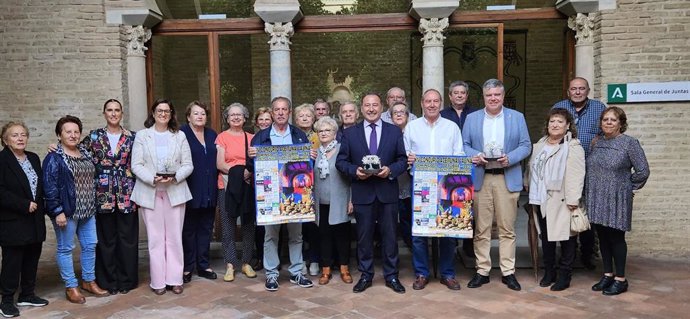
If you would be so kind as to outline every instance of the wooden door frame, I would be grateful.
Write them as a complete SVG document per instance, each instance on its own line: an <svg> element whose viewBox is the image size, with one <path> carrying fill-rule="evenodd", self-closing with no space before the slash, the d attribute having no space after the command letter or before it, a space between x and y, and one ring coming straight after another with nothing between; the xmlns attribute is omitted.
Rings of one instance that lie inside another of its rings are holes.
<svg viewBox="0 0 690 319"><path fill-rule="evenodd" d="M216 131L220 130L220 86L219 35L264 34L264 23L259 17L216 20L176 19L164 20L152 29L153 35L160 36L206 36L208 45L209 89L210 99L209 103L211 126ZM403 30L416 31L418 27L418 21L406 13L388 13L386 14L340 15L306 16L295 26L295 32L312 33L345 32L390 31ZM449 17L449 28L497 28L497 78L503 80L503 43L504 23L513 21L566 19L567 17L554 8L539 8L537 9L524 9L505 11L457 11ZM153 92L153 70L152 63L155 50L152 40L148 45L149 51L146 56L147 94L149 105L153 103L155 92ZM567 63L568 71L564 74L571 74L572 64ZM566 46L571 47L570 40Z"/></svg>

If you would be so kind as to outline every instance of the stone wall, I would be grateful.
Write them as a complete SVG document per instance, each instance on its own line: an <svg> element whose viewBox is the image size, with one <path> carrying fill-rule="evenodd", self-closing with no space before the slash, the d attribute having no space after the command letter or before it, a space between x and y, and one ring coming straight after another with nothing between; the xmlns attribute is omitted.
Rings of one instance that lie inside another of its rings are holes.
<svg viewBox="0 0 690 319"><path fill-rule="evenodd" d="M690 102L673 103L645 103L616 105L626 110L629 125L628 134L639 139L646 153L651 169L651 176L647 184L635 197L633 217L633 230L627 237L630 254L684 257L690 256L690 236L688 231L690 204L690 184L687 179L690 171ZM683 81L690 79L690 2L683 0L618 0L618 9L599 12L595 19L595 71L594 96L606 98L606 84L613 83Z"/></svg>

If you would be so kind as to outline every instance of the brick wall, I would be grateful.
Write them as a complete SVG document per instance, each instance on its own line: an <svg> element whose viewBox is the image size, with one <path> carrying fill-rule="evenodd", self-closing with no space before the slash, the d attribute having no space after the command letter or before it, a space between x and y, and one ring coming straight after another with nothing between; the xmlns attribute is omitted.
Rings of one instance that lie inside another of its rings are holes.
<svg viewBox="0 0 690 319"><path fill-rule="evenodd" d="M690 102L674 103L655 103L621 104L628 116L629 129L626 133L639 139L646 154L651 167L651 176L647 184L635 197L633 217L633 231L627 236L630 254L661 256L690 257L690 236L687 230L690 223L688 215L690 208L690 184L687 179L690 173ZM596 15L595 26L595 73L594 94L605 99L607 83L686 81L690 80L690 2L683 0L618 0L618 9L603 11Z"/></svg>
<svg viewBox="0 0 690 319"><path fill-rule="evenodd" d="M83 0L76 4L55 4L43 1L6 0L0 3L0 53L0 110L3 122L11 120L23 120L31 130L30 150L43 155L47 144L55 141L54 126L57 118L69 114L80 117L84 123L84 131L102 125L101 108L104 101L109 98L123 99L122 49L119 28L105 25L103 0Z"/></svg>

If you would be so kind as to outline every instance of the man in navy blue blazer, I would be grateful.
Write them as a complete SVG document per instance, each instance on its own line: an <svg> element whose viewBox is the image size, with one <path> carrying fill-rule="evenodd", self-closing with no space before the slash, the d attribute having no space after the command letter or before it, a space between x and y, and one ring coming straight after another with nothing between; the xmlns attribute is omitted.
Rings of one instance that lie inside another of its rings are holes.
<svg viewBox="0 0 690 319"><path fill-rule="evenodd" d="M398 252L396 235L398 200L398 188L397 177L407 169L407 159L401 129L380 119L383 109L381 97L373 92L362 97L361 111L364 121L345 130L336 163L337 170L351 177L352 200L357 226L357 235L358 267L362 275L352 291L358 294L371 286L374 274L373 255L373 243L374 229L378 222L382 243L384 276L386 281L386 286L398 293L404 293L405 289L398 279ZM366 173L362 167L362 158L367 155L376 155L380 158L381 170L376 174Z"/></svg>
<svg viewBox="0 0 690 319"><path fill-rule="evenodd" d="M499 232L499 250L502 281L511 290L522 290L515 276L515 232L514 227L517 215L517 203L520 193L523 188L521 167L520 162L530 155L532 145L530 139L525 119L522 113L503 106L505 91L503 83L495 78L485 81L483 87L484 109L468 114L462 132L465 153L472 158L472 162L476 165L473 177L475 192L475 216L474 251L476 256L477 272L468 284L468 288L477 288L489 282L489 273L492 265L490 256L492 223L495 216Z"/></svg>

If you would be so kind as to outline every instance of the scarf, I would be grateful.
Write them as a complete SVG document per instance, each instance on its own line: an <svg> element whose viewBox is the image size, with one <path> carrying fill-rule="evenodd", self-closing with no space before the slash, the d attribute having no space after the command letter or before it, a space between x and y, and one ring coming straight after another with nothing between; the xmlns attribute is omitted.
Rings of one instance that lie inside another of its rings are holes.
<svg viewBox="0 0 690 319"><path fill-rule="evenodd" d="M319 178L323 179L327 178L330 173L329 166L329 162L326 154L332 150L338 145L337 140L333 139L327 146L319 145L319 152L320 156L317 165L318 170L319 168Z"/></svg>
<svg viewBox="0 0 690 319"><path fill-rule="evenodd" d="M567 160L569 149L569 144L572 137L571 133L567 132L563 139L563 142L551 153L547 155L547 159L541 167L532 167L532 173L530 177L530 192L529 197L531 204L544 204L546 199L546 193L549 191L561 191L563 184L567 164ZM539 142L547 143L548 136L542 138ZM544 187L537 187L540 181L543 183Z"/></svg>

